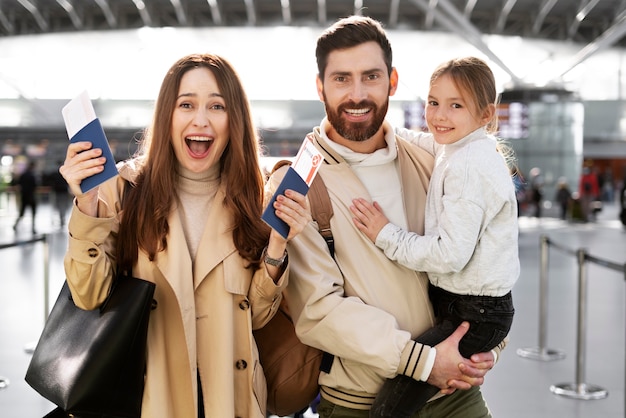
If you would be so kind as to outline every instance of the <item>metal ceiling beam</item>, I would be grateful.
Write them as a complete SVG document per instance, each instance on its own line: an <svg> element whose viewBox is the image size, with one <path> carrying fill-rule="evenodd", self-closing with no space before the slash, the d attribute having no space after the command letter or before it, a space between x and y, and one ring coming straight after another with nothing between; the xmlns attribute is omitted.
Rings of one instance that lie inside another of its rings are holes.
<svg viewBox="0 0 626 418"><path fill-rule="evenodd" d="M209 5L213 22L216 25L221 25L223 22L222 16L218 5L217 0L207 0Z"/></svg>
<svg viewBox="0 0 626 418"><path fill-rule="evenodd" d="M594 54L603 50L611 46L622 38L626 33L626 13L622 13L618 21L595 40L584 47L573 57L570 63L563 72L561 72L557 79L561 78L570 71L590 57Z"/></svg>
<svg viewBox="0 0 626 418"><path fill-rule="evenodd" d="M181 25L187 25L187 17L183 7L180 1L181 0L170 0L170 1L174 8L178 22Z"/></svg>
<svg viewBox="0 0 626 418"><path fill-rule="evenodd" d="M617 8L616 6L616 11L619 10L619 13L615 13L616 17L615 21L616 19L617 21L617 17L626 11L626 0L621 0L620 4Z"/></svg>
<svg viewBox="0 0 626 418"><path fill-rule="evenodd" d="M112 11L108 2L108 0L95 0L96 3L101 9L109 26L112 28L116 28L118 24L118 23L117 19L115 15Z"/></svg>
<svg viewBox="0 0 626 418"><path fill-rule="evenodd" d="M256 26L256 13L255 9L254 0L244 0L245 3L248 20L248 24L252 26Z"/></svg>
<svg viewBox="0 0 626 418"><path fill-rule="evenodd" d="M568 33L568 38L572 39L578 30L580 24L586 17L591 10L598 4L600 0L589 0L577 13L569 28Z"/></svg>
<svg viewBox="0 0 626 418"><path fill-rule="evenodd" d="M455 33L481 51L508 74L510 75L512 80L518 85L523 81L509 68L502 61L488 46L482 39L482 33L475 28L468 19L458 12L454 5L451 4L449 0L439 0L439 4L449 16L449 17L438 10L434 11L436 19L451 32ZM424 0L411 0L411 2L421 8L426 12L428 7ZM450 20L451 17L454 21Z"/></svg>
<svg viewBox="0 0 626 418"><path fill-rule="evenodd" d="M318 22L321 26L326 25L327 19L327 17L326 0L317 0L317 8Z"/></svg>
<svg viewBox="0 0 626 418"><path fill-rule="evenodd" d="M531 31L532 35L538 35L542 27L544 21L550 11L554 6L557 2L557 0L544 0L541 6L538 14L535 20Z"/></svg>
<svg viewBox="0 0 626 418"><path fill-rule="evenodd" d="M14 34L15 28L14 26L4 13L0 9L0 24L10 35Z"/></svg>
<svg viewBox="0 0 626 418"><path fill-rule="evenodd" d="M517 0L506 0L502 8L499 16L496 23L495 30L496 33L502 33L506 24L509 15Z"/></svg>
<svg viewBox="0 0 626 418"><path fill-rule="evenodd" d="M45 32L49 30L49 25L47 21L43 17L36 5L30 0L17 0L23 7L29 11L35 20L40 29Z"/></svg>
<svg viewBox="0 0 626 418"><path fill-rule="evenodd" d="M476 5L477 1L478 0L467 0L466 6L465 6L463 15L464 15L465 18L469 20Z"/></svg>
<svg viewBox="0 0 626 418"><path fill-rule="evenodd" d="M79 30L83 28L83 24L82 20L78 15L72 3L68 0L56 0L57 3L67 12L70 19L74 27Z"/></svg>
<svg viewBox="0 0 626 418"><path fill-rule="evenodd" d="M425 16L424 25L427 30L431 29L433 25L434 21L434 14L437 7L438 0L429 0L428 9Z"/></svg>
<svg viewBox="0 0 626 418"><path fill-rule="evenodd" d="M142 20L144 25L147 26L151 26L152 24L152 20L150 15L143 0L132 0L135 5Z"/></svg>
<svg viewBox="0 0 626 418"><path fill-rule="evenodd" d="M290 25L292 22L292 18L290 4L290 0L281 0L281 10L282 14L283 22L286 25Z"/></svg>
<svg viewBox="0 0 626 418"><path fill-rule="evenodd" d="M399 1L401 0L391 0L390 2L389 15L389 23L390 27L396 27L398 23L399 13Z"/></svg>
<svg viewBox="0 0 626 418"><path fill-rule="evenodd" d="M352 0L354 1L354 5L353 10L354 8L353 14L356 15L362 15L363 4L363 0Z"/></svg>

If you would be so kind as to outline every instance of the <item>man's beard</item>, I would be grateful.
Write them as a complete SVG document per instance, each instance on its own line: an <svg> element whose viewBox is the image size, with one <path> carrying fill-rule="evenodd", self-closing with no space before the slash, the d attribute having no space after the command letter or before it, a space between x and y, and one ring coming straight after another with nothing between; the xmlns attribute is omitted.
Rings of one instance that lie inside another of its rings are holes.
<svg viewBox="0 0 626 418"><path fill-rule="evenodd" d="M324 93L326 113L328 120L337 133L347 140L358 142L366 141L373 136L379 130L383 123L388 109L389 100L385 101L383 107L379 108L375 103L368 101L363 101L356 104L352 102L342 104L338 106L336 110L330 107ZM358 108L370 108L374 116L369 122L357 123L349 122L342 118L345 109L355 109Z"/></svg>

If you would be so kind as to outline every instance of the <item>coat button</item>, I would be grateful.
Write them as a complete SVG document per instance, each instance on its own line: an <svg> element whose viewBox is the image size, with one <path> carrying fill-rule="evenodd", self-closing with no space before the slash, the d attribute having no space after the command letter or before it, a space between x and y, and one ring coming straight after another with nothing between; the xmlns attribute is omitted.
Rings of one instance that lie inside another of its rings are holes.
<svg viewBox="0 0 626 418"><path fill-rule="evenodd" d="M250 306L250 304L248 300L242 300L239 304L240 309L243 310L248 310Z"/></svg>
<svg viewBox="0 0 626 418"><path fill-rule="evenodd" d="M153 299L151 305L151 310L155 310L157 308L158 304L157 300L155 299Z"/></svg>
<svg viewBox="0 0 626 418"><path fill-rule="evenodd" d="M236 362L236 368L239 370L243 370L247 368L247 363L245 360L241 359Z"/></svg>
<svg viewBox="0 0 626 418"><path fill-rule="evenodd" d="M89 248L87 252L88 252L89 257L93 258L97 257L99 252L98 249L94 248Z"/></svg>

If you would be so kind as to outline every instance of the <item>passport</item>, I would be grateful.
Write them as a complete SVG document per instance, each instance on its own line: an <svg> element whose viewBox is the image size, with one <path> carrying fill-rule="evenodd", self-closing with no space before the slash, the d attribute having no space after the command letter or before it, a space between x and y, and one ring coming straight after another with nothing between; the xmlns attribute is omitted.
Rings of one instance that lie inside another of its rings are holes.
<svg viewBox="0 0 626 418"><path fill-rule="evenodd" d="M312 134L308 134L305 138L295 158L293 163L289 168L262 215L262 219L271 227L281 234L284 238L288 237L290 227L286 223L276 216L273 205L278 195L284 194L286 189L290 189L306 195L312 182L320 168L323 161L322 155L315 147Z"/></svg>
<svg viewBox="0 0 626 418"><path fill-rule="evenodd" d="M292 167L289 167L287 172L274 194L271 200L265 209L262 215L262 219L285 238L287 238L289 233L290 228L288 224L276 216L274 207L273 206L278 195L284 194L285 190L288 189L294 190L304 195L306 195L309 189L309 185L305 181Z"/></svg>
<svg viewBox="0 0 626 418"><path fill-rule="evenodd" d="M100 120L96 116L95 111L86 91L71 100L62 110L62 113L69 139L71 143L84 141L88 141L92 143L94 148L98 148L102 150L102 154L106 159L103 171L87 178L82 181L80 186L83 193L93 189L118 174L115 160Z"/></svg>
<svg viewBox="0 0 626 418"><path fill-rule="evenodd" d="M111 178L115 177L118 173L115 160L102 126L100 120L97 118L90 122L76 133L70 140L71 143L84 141L88 141L92 143L94 148L100 148L102 151L102 156L106 158L103 171L84 179L80 185L82 192L84 193L98 186Z"/></svg>

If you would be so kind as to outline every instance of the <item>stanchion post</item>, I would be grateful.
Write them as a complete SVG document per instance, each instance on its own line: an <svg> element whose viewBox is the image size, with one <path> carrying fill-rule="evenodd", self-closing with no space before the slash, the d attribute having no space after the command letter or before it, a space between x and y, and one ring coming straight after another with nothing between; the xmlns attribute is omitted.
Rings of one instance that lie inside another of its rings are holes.
<svg viewBox="0 0 626 418"><path fill-rule="evenodd" d="M44 241L44 285L46 296L46 300L43 305L45 305L47 301L47 288L49 280L48 276L49 274L49 260L48 255L49 253L47 245L47 235L43 235L43 239L35 237L29 240L21 241L17 241L13 243L0 245L0 249L7 248L19 245L34 243L38 241ZM9 386L9 379L4 377L0 376L0 390ZM28 353L33 353L36 343L30 343L25 346L25 351ZM46 320L47 318L47 312L46 314Z"/></svg>
<svg viewBox="0 0 626 418"><path fill-rule="evenodd" d="M587 280L585 260L587 255L584 249L577 250L577 256L579 268L578 281L578 315L577 338L576 375L576 382L572 383L564 383L550 386L550 390L555 394L571 398L584 400L601 399L608 397L608 391L598 386L592 385L585 383L586 343L585 345L586 337L587 287Z"/></svg>
<svg viewBox="0 0 626 418"><path fill-rule="evenodd" d="M48 234L43 234L43 244L44 266L44 326L47 321L49 314L50 309L49 304L50 276L49 244L48 239Z"/></svg>
<svg viewBox="0 0 626 418"><path fill-rule="evenodd" d="M0 389L3 389L8 387L10 383L8 378L1 376L0 377Z"/></svg>
<svg viewBox="0 0 626 418"><path fill-rule="evenodd" d="M48 234L43 234L41 240L43 244L43 260L44 282L44 326L47 321L49 313L49 270L50 272L49 265L50 264L49 257L49 249ZM24 346L24 351L28 354L34 353L36 347L37 341L32 342L28 343Z"/></svg>
<svg viewBox="0 0 626 418"><path fill-rule="evenodd" d="M549 249L549 238L545 235L540 236L540 280L539 303L539 347L521 348L517 350L517 354L522 357L535 360L548 361L563 359L566 354L560 350L546 348L547 332L548 292L548 271Z"/></svg>

